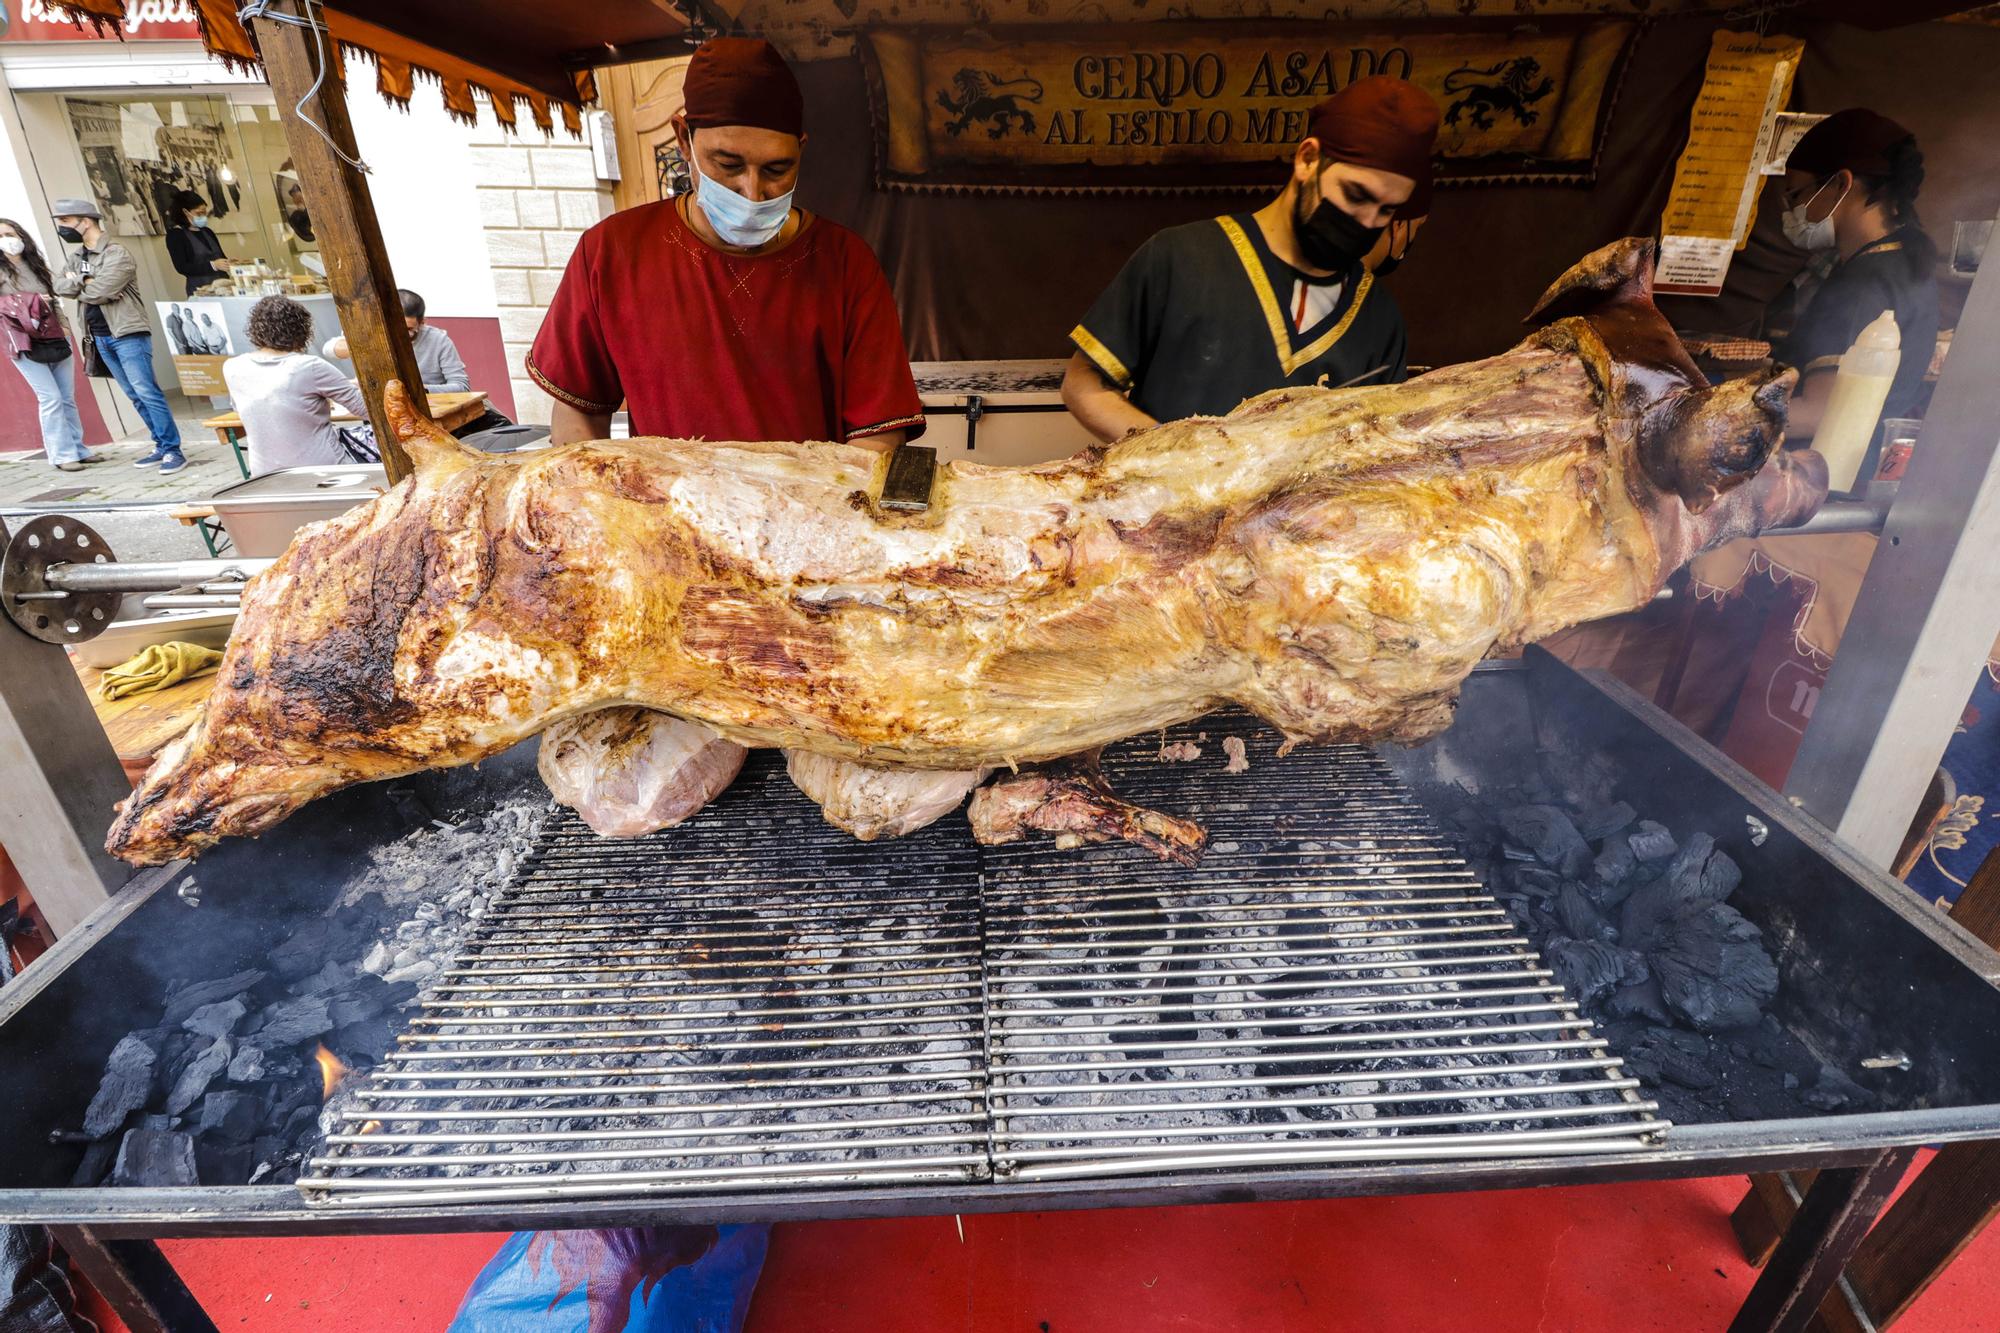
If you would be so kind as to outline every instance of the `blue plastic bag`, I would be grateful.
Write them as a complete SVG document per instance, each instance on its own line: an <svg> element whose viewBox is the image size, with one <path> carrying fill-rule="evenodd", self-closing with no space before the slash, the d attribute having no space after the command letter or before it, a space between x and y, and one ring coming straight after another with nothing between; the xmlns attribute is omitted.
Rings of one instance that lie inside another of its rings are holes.
<svg viewBox="0 0 2000 1333"><path fill-rule="evenodd" d="M769 1226L758 1224L514 1233L473 1281L448 1333L741 1333L768 1246Z"/></svg>

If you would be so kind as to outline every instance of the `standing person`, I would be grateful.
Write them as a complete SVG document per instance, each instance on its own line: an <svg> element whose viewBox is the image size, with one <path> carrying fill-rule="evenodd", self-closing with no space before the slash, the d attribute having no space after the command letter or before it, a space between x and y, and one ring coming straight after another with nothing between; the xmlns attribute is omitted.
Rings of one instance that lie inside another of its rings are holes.
<svg viewBox="0 0 2000 1333"><path fill-rule="evenodd" d="M1799 368L1801 377L1787 414L1786 443L1807 444L1817 431L1841 358L1865 327L1886 310L1893 311L1900 332L1901 360L1883 409L1885 418L1909 417L1917 406L1940 328L1939 299L1934 273L1938 250L1919 224L1915 205L1924 177L1924 158L1912 132L1871 110L1855 108L1835 113L1812 127L1793 149L1786 163L1784 230L1788 240L1812 257L1793 305L1798 313L1773 349L1776 360ZM1783 315L1773 311L1766 332L1778 332ZM1815 272L1826 274L1814 287Z"/></svg>
<svg viewBox="0 0 2000 1333"><path fill-rule="evenodd" d="M210 228L210 206L202 196L189 189L176 191L172 201L174 223L166 232L166 243L174 268L186 279L186 294L190 296L228 272L231 262L224 253L221 241Z"/></svg>
<svg viewBox="0 0 2000 1333"><path fill-rule="evenodd" d="M136 264L129 252L105 233L98 206L81 198L56 199L53 210L59 238L80 248L55 280L56 294L77 299L84 324L86 355L93 345L120 388L134 404L151 433L154 449L134 466L155 467L167 475L185 467L179 431L152 369L152 337L136 279Z"/></svg>
<svg viewBox="0 0 2000 1333"><path fill-rule="evenodd" d="M163 320L168 336L171 351L177 354L189 355L197 354L202 350L199 344L191 335L183 318L184 312L181 306L170 306Z"/></svg>
<svg viewBox="0 0 2000 1333"><path fill-rule="evenodd" d="M1404 204L1428 185L1440 112L1427 94L1403 79L1377 75L1356 81L1313 108L1284 189L1262 209L1166 229L1140 247L1070 335L1077 349L1064 375L1063 400L1080 423L1105 442L1165 420L1226 414L1246 398L1287 385L1386 384L1406 378L1406 329L1400 311L1363 263Z"/></svg>
<svg viewBox="0 0 2000 1333"><path fill-rule="evenodd" d="M306 351L313 334L312 314L301 304L282 296L266 296L251 309L246 331L254 350L228 358L222 374L245 431L251 477L286 468L346 463L353 460L331 418L336 405L365 419L368 410L359 386L323 359Z"/></svg>
<svg viewBox="0 0 2000 1333"><path fill-rule="evenodd" d="M618 212L583 234L527 359L529 376L555 399L551 444L605 437L621 401L629 411L632 434L720 440L841 441L883 450L921 433L925 424L891 292L879 264L859 236L792 203L804 143L803 100L792 73L768 42L726 37L703 44L687 68L683 110L674 122L681 151L694 168L695 194Z"/></svg>
<svg viewBox="0 0 2000 1333"><path fill-rule="evenodd" d="M26 346L13 359L14 365L36 395L45 454L50 464L65 472L78 471L85 464L100 461L98 455L86 448L74 390L75 365L66 335L57 346ZM0 298L15 295L41 295L54 307L59 326L62 322L50 269L32 237L13 220L0 218Z"/></svg>

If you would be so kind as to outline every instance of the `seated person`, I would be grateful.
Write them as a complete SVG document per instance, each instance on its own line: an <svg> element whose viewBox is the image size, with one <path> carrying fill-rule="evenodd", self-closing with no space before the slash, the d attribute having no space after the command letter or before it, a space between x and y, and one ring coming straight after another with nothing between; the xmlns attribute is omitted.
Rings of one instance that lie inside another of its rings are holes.
<svg viewBox="0 0 2000 1333"><path fill-rule="evenodd" d="M261 299L251 311L246 329L254 350L227 359L222 373L247 436L250 474L254 477L285 468L355 462L372 456L372 438L363 443L365 428L343 432L331 420L336 405L366 420L367 408L358 384L342 375L333 365L306 350L313 331L311 313L290 298L273 295Z"/></svg>
<svg viewBox="0 0 2000 1333"><path fill-rule="evenodd" d="M428 393L470 391L469 376L454 343L447 333L425 321L426 303L420 295L408 289L399 289L398 294L424 388ZM352 356L345 337L336 337L325 344L322 350L328 357L345 360Z"/></svg>

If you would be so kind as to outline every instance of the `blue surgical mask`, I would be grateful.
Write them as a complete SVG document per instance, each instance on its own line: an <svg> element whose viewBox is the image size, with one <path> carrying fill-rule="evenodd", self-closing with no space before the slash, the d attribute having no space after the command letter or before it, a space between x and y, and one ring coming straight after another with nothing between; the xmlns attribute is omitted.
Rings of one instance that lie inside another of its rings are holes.
<svg viewBox="0 0 2000 1333"><path fill-rule="evenodd" d="M759 202L751 200L709 177L696 164L695 171L700 181L696 201L721 240L732 247L753 248L767 244L783 227L790 212L794 191L788 191L779 197Z"/></svg>
<svg viewBox="0 0 2000 1333"><path fill-rule="evenodd" d="M210 220L206 215L190 218L190 225L196 228L207 229L210 225Z"/></svg>

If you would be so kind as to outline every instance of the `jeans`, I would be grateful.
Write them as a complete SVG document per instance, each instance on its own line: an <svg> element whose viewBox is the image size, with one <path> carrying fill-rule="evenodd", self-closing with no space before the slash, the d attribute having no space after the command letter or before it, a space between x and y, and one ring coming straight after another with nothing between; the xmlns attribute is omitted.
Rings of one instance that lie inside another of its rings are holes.
<svg viewBox="0 0 2000 1333"><path fill-rule="evenodd" d="M107 338L96 337L95 345L119 386L139 411L150 432L156 448L164 452L180 453L181 443L177 426L154 376L152 365L152 336L148 333Z"/></svg>
<svg viewBox="0 0 2000 1333"><path fill-rule="evenodd" d="M41 433L48 461L53 464L81 461L85 454L82 429L74 394L75 359L73 355L53 365L45 365L22 356L14 358L14 364L34 392L39 404Z"/></svg>

